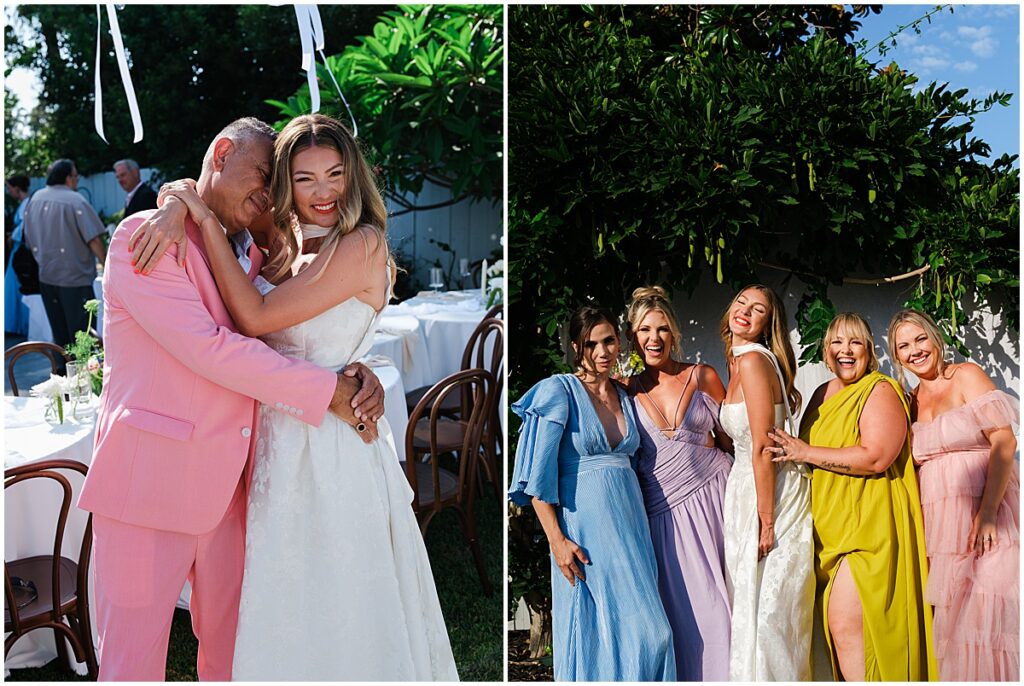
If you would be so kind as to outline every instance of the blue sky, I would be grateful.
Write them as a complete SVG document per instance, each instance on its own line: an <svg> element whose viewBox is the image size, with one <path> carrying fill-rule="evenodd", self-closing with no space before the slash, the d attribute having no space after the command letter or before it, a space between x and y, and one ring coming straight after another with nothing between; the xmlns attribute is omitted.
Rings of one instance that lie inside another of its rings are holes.
<svg viewBox="0 0 1024 686"><path fill-rule="evenodd" d="M931 17L931 23L922 24L919 36L911 28L897 36L897 46L881 58L876 51L867 56L871 61L896 62L900 67L918 76L922 87L933 81L950 84L950 89L968 88L970 98L982 99L993 91L1013 93L1010 107L997 106L976 118L973 135L991 144L993 160L1003 153L1019 154L1020 146L1019 11L1019 5L976 5L953 5L953 14L946 8ZM882 13L865 18L855 39L867 38L870 46L876 44L901 25L905 25L933 10L937 5L884 5Z"/></svg>

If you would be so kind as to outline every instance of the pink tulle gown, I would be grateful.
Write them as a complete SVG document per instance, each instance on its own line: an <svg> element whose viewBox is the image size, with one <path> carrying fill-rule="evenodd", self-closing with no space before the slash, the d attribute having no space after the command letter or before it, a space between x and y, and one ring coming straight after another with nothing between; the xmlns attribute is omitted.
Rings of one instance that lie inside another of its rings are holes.
<svg viewBox="0 0 1024 686"><path fill-rule="evenodd" d="M913 424L913 456L920 466L919 477L929 568L927 599L934 607L934 638L940 678L944 681L1019 681L1019 467L1016 462L997 514L997 543L991 551L978 558L966 549L973 518L981 503L989 462L990 445L983 431L1018 425L1019 401L1000 391L989 391L961 407L943 413L930 422Z"/></svg>

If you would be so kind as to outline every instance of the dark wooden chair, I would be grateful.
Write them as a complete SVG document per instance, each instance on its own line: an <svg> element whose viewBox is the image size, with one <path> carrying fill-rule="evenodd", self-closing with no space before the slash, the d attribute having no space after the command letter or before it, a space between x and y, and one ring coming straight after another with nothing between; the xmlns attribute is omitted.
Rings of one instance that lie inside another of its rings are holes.
<svg viewBox="0 0 1024 686"><path fill-rule="evenodd" d="M478 538L475 515L475 500L477 469L482 460L484 428L492 410L490 396L494 383L492 375L485 369L470 369L457 372L441 380L425 393L411 414L406 433L405 472L414 493L413 505L423 536L435 515L449 507L457 513L464 536L477 568L484 594L489 597L494 590L487 575ZM441 409L445 399L453 394L457 396L466 395L470 397L469 412L461 422L444 416ZM441 466L439 458L446 453L457 453L456 472Z"/></svg>
<svg viewBox="0 0 1024 686"><path fill-rule="evenodd" d="M5 361L8 379L13 395L18 396L19 392L16 382L14 371L15 362L23 356L29 354L42 354L49 358L51 366L51 372L55 374L61 369L61 363L65 363L71 360L62 347L49 342L30 342L19 343L5 351Z"/></svg>
<svg viewBox="0 0 1024 686"><path fill-rule="evenodd" d="M484 319L494 318L503 319L504 309L504 303L499 303L495 305L485 314Z"/></svg>
<svg viewBox="0 0 1024 686"><path fill-rule="evenodd" d="M494 404L494 410L485 427L485 444L486 458L482 465L486 476L495 486L500 499L504 488L497 454L500 446L501 432L497 417L498 405L503 379L503 343L504 327L501 319L489 317L482 320L471 335L464 350L460 370L477 369L487 369L495 380L494 388L488 388L490 398ZM463 419L469 416L471 407L468 394L464 391L458 394L447 394L440 409L442 415L452 419ZM406 393L407 407L411 413L430 387L423 386Z"/></svg>
<svg viewBox="0 0 1024 686"><path fill-rule="evenodd" d="M492 349L500 356L503 352L503 346L501 328L503 323L499 319L485 317L476 327L468 340L464 349L460 366L460 370L466 370L472 368L486 368L483 363L488 338L496 329L493 322L497 322L498 337ZM406 397L407 409L411 412L431 386L422 386L407 392ZM457 417L463 405L460 397L449 397L443 410L445 415L452 417ZM489 368L493 375L496 366L492 364ZM492 363L498 360L492 357Z"/></svg>
<svg viewBox="0 0 1024 686"><path fill-rule="evenodd" d="M482 273L482 269L483 259L472 262L470 266L469 282L468 286L464 285L463 288L480 288L481 284L481 279L485 277Z"/></svg>
<svg viewBox="0 0 1024 686"><path fill-rule="evenodd" d="M88 606L88 573L92 542L90 514L81 544L77 563L62 555L63 538L72 501L72 490L69 480L60 470L72 470L85 475L88 469L84 464L69 460L49 460L25 465L5 470L5 490L20 482L36 479L51 479L62 487L63 496L56 526L53 554L36 556L10 561L5 558L5 632L9 634L5 641L5 657L19 637L38 629L51 629L54 634L58 658L71 669L64 640L70 641L76 660L86 663L90 677L97 679L98 670ZM16 586L12 579L23 582Z"/></svg>

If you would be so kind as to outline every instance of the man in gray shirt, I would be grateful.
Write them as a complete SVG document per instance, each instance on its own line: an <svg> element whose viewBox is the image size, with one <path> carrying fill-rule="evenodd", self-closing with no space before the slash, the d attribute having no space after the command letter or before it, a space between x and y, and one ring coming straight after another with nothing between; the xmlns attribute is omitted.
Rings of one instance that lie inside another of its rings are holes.
<svg viewBox="0 0 1024 686"><path fill-rule="evenodd" d="M74 161L60 158L48 167L47 187L36 192L25 213L23 236L39 266L40 290L56 344L64 347L73 342L75 333L86 328L88 317L83 304L94 297L93 282L96 276L96 259L103 263L106 256L104 244L100 236L105 233L105 228L97 214L83 196L76 192L79 176Z"/></svg>

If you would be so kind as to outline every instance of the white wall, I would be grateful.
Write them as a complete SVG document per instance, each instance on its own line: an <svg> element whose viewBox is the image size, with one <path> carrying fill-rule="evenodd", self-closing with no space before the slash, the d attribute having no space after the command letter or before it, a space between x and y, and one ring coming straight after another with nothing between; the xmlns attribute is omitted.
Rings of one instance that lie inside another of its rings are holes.
<svg viewBox="0 0 1024 686"><path fill-rule="evenodd" d="M86 198L97 212L109 216L125 208L127 193L122 189L117 181L113 171L79 177L78 192ZM45 177L31 178L30 185L30 192L34 192L40 188L45 187ZM157 170L149 168L141 168L140 174L142 180L147 183Z"/></svg>
<svg viewBox="0 0 1024 686"><path fill-rule="evenodd" d="M439 258L443 269L447 270L450 256L431 243L430 238L449 244L456 254L453 276L458 279L458 258L468 258L470 263L490 256L492 250L499 249L503 228L501 203L463 201L458 204L437 209L408 213L389 220L388 233L392 248L400 251L406 259L414 261L407 268L414 266L413 276L425 285L428 281L430 265ZM419 195L411 197L410 201L419 205L433 205L448 199L451 195L446 189L427 183ZM394 203L388 202L388 210L393 213L401 208Z"/></svg>
<svg viewBox="0 0 1024 686"><path fill-rule="evenodd" d="M718 334L718 322L735 292L730 288L710 282L705 277L690 299L683 293L676 294L672 299L682 330L683 357L688 361L698 361L713 365L725 384L728 379L722 344ZM982 304L971 311L966 344L972 355L970 359L980 365L992 377L999 388L1020 398L1020 340L987 305ZM830 288L829 293L838 311L854 311L865 317L871 327L875 339L883 373L894 375L888 354L886 331L889 320L917 283L909 280L903 283L880 286L849 285ZM783 299L790 325L791 341L798 358L801 350L795 324L796 305L807 290L797 278L791 278L788 288L782 289L783 274L769 269L759 275L763 283L773 288ZM822 363L799 367L795 384L806 401L818 386L833 377ZM614 308L619 303L607 303Z"/></svg>

